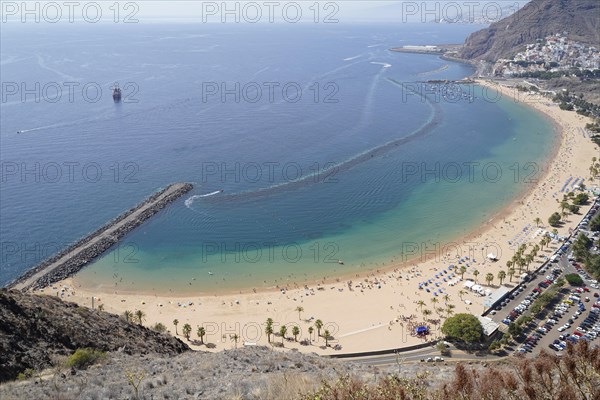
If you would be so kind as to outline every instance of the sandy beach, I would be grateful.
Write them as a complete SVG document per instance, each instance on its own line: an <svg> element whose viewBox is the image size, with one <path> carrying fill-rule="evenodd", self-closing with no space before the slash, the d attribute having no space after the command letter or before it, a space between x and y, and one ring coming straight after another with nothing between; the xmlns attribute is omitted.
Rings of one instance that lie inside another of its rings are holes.
<svg viewBox="0 0 600 400"><path fill-rule="evenodd" d="M577 178L584 178L587 186L598 186L598 181L590 182L589 169L592 157L599 157L597 149L581 131L590 120L574 112L564 111L545 97L528 97L526 102L514 89L499 87L495 83L477 82L546 115L561 129L560 141L553 156L535 183L530 184L523 196L468 236L459 240L459 245L451 248L443 245L427 258L415 259L408 263L387 266L378 272L338 278L332 281L303 287L225 295L177 297L151 294L133 294L116 291L98 292L81 287L76 276L35 292L58 296L91 308L93 296L95 306L102 305L105 311L121 314L126 310L142 310L146 315L145 326L161 322L175 335L174 318L179 321L177 330L181 339L183 324L190 324L192 328L191 340L198 340L196 333L198 325L206 329L205 342L214 344L212 352L240 346L245 342L264 345L268 343L264 330L267 318L273 318L275 333L283 323L288 327L284 348L323 354L346 353L394 348L424 343L424 339L413 336L414 326L426 323L432 331L429 340L439 337L439 326L447 314L448 304L454 313L467 312L480 315L484 310L485 298L467 290L458 279L457 267L464 265L468 268L462 279L473 279L486 289L493 291L499 288L498 271L507 269L506 264L519 244L538 244L545 231L552 231L547 222L549 215L560 210L559 202L565 192L560 191ZM324 338L317 336L317 328L310 336L308 331L318 318L323 322L322 334L326 328L333 338L326 348ZM529 269L536 269L559 245L554 241L537 256ZM570 215L558 230L564 237L580 221L581 215ZM498 261L490 261L483 255L489 243L497 248ZM516 275L511 282L507 276L502 285L510 288L519 280ZM485 277L488 272L495 276L491 286L486 285ZM294 341L291 329L299 326L298 342ZM311 345L301 345L299 341L310 337ZM206 346L194 344L192 348L208 350ZM282 343L282 337L271 337L273 342ZM419 284L430 280L428 286L420 289ZM589 205L581 207L582 215L589 209ZM537 216L542 220L538 227L534 221ZM338 343L342 350L332 349ZM449 271L448 265L458 266Z"/></svg>

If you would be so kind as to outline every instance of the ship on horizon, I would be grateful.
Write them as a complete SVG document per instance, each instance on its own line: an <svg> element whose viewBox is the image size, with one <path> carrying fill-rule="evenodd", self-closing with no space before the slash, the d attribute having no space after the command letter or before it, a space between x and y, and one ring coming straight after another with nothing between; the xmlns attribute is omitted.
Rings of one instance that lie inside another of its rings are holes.
<svg viewBox="0 0 600 400"><path fill-rule="evenodd" d="M121 101L121 97L122 93L118 83L115 83L111 90L113 90L112 95L114 102L116 103Z"/></svg>

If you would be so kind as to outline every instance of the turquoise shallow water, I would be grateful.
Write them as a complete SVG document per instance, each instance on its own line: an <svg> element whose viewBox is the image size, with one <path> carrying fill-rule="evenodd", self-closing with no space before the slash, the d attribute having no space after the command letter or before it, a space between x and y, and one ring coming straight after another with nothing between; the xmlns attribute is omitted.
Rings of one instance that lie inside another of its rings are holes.
<svg viewBox="0 0 600 400"><path fill-rule="evenodd" d="M468 95L459 101L427 94L428 102L406 90L407 84L415 90L428 88L414 82L429 79L459 79L472 73L469 67L430 56L393 53L386 49L401 44L426 44L434 41L460 42L473 27L416 25L412 27L353 25L316 29L269 26L261 28L177 25L137 26L126 33L107 26L76 40L72 31L24 32L19 42L2 43L3 76L12 81L31 79L93 81L107 88L115 81L136 83L136 103L70 101L49 102L9 101L2 104L1 160L28 166L73 163L82 166L92 163L103 173L97 180L77 174L54 181L42 173L39 179L6 176L0 196L2 242L45 249L34 253L3 246L1 283L8 282L52 250L64 246L91 231L169 182L194 181L195 189L126 237L123 242L81 272L78 279L87 285L136 290L212 292L309 281L332 275L378 268L402 255L412 243L445 243L479 226L523 191L527 162L541 164L551 151L555 135L550 124L539 115L508 100L490 102L473 86L460 89ZM203 87L216 82L230 85L269 82L303 88L300 101L286 101L278 91L273 102L265 96L257 102L214 96L204 100ZM438 124L415 135L432 118ZM200 197L222 189L224 193Z"/></svg>

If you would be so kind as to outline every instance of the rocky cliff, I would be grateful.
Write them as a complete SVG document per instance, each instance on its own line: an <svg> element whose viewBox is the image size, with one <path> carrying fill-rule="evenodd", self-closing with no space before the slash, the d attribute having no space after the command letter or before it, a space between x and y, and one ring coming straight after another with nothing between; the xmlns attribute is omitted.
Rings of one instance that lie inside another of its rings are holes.
<svg viewBox="0 0 600 400"><path fill-rule="evenodd" d="M523 50L525 45L552 34L568 32L568 38L574 40L600 48L600 0L532 0L517 12L510 16L492 24L487 28L473 33L467 39L464 46L459 53L460 57L468 60L493 62L499 59L510 58L519 51Z"/></svg>
<svg viewBox="0 0 600 400"><path fill-rule="evenodd" d="M106 312L80 307L73 303L64 302L56 297L27 294L17 291L0 289L0 382L15 378L21 372L28 368L41 369L51 365L53 358L57 356L70 356L76 349L88 347L104 351L119 351L129 354L145 354L149 353L176 354L189 350L188 346L178 339L168 335L158 333L145 327L130 323L115 315Z"/></svg>

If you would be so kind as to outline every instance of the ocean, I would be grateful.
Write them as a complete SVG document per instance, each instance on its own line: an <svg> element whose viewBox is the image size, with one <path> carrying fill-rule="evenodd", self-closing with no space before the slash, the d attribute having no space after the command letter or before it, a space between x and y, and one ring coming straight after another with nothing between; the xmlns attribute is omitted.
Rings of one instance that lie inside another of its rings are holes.
<svg viewBox="0 0 600 400"><path fill-rule="evenodd" d="M2 258L0 266L0 284L7 284L29 268L92 231L171 182L193 182L194 190L149 220L78 274L77 283L90 287L159 292L213 293L305 283L342 274L362 273L425 254L433 245L443 246L483 224L539 178L557 137L551 124L541 116L509 99L499 99L473 85L423 84L423 80L459 80L474 73L470 66L427 55L390 52L390 48L405 45L457 43L482 26L442 24L346 25L280 24L244 25L155 23L127 25L7 26L2 35L0 57L3 91L0 112L0 158L2 162L0 201ZM122 89L122 102L114 103L110 89L116 82ZM480 246L485 253L494 244Z"/></svg>

